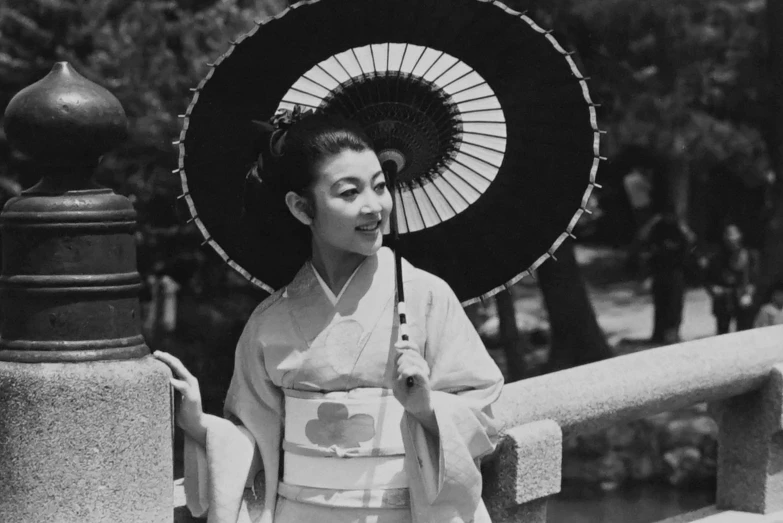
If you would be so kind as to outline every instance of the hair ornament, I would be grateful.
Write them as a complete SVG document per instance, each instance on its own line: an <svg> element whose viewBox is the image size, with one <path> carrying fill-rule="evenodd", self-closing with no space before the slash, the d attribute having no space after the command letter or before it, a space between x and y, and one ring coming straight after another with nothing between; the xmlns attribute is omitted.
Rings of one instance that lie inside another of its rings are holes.
<svg viewBox="0 0 783 523"><path fill-rule="evenodd" d="M268 121L252 120L253 124L260 130L262 135L270 137L258 155L256 160L246 174L246 182L255 182L259 184L269 180L269 174L265 168L265 158L276 159L283 156L285 148L285 140L288 130L294 125L303 119L315 113L311 108L306 110L297 104L291 109L279 109Z"/></svg>
<svg viewBox="0 0 783 523"><path fill-rule="evenodd" d="M293 110L285 109L279 109L269 121L271 127L271 131L269 143L269 149L270 153L273 157L278 158L284 154L285 148L285 139L288 131L291 127L305 118L315 113L312 109L303 110L302 106L295 105Z"/></svg>

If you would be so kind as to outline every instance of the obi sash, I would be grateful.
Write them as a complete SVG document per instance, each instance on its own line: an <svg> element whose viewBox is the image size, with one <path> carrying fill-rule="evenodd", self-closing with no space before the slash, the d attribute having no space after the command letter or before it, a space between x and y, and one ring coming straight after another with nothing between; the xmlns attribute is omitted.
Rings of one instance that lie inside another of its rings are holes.
<svg viewBox="0 0 783 523"><path fill-rule="evenodd" d="M285 389L285 418L283 448L284 471L278 492L281 496L301 502L330 506L365 508L403 508L409 505L408 482L404 467L404 450L400 427L404 409L394 397L391 390L376 388L359 388L351 391L322 393Z"/></svg>

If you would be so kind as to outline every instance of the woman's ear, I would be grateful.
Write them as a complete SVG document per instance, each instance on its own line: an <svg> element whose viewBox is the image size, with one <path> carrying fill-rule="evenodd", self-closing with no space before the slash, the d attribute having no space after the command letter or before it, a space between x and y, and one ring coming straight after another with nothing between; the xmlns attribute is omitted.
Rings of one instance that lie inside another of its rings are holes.
<svg viewBox="0 0 783 523"><path fill-rule="evenodd" d="M312 224L313 220L311 203L304 197L290 190L286 195L285 198L286 205L293 216L304 225L309 226Z"/></svg>

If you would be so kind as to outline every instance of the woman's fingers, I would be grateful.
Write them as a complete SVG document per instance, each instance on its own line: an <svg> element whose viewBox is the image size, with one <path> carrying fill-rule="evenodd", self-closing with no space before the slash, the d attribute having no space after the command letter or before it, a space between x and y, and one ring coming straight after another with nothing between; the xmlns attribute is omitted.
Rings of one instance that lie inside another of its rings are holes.
<svg viewBox="0 0 783 523"><path fill-rule="evenodd" d="M397 379L397 386L401 388L411 388L414 386L421 386L421 377L417 376L399 376ZM408 380L413 380L413 384L408 384Z"/></svg>
<svg viewBox="0 0 783 523"><path fill-rule="evenodd" d="M394 347L398 350L411 350L418 353L419 352L419 348L417 344L411 340L406 340L404 341L400 340L395 343Z"/></svg>
<svg viewBox="0 0 783 523"><path fill-rule="evenodd" d="M178 358L170 354L156 350L152 355L159 360L167 364L178 377L189 383L193 383L197 381L195 377L191 374Z"/></svg>
<svg viewBox="0 0 783 523"><path fill-rule="evenodd" d="M429 376L429 369L426 364L422 365L422 364L418 362L414 362L402 361L404 362L399 362L397 367L398 375L413 376L411 375L418 374L427 377Z"/></svg>
<svg viewBox="0 0 783 523"><path fill-rule="evenodd" d="M429 367L425 359L416 351L404 349L398 349L396 356L396 362L398 367L404 363L418 366L429 372Z"/></svg>
<svg viewBox="0 0 783 523"><path fill-rule="evenodd" d="M407 384L408 379L413 379L417 385L423 385L427 380L426 376L419 372L413 372L409 373L401 373L397 378L397 382L402 385L403 384Z"/></svg>
<svg viewBox="0 0 783 523"><path fill-rule="evenodd" d="M397 372L397 381L400 387L412 378L417 385L427 387L430 372L430 368L426 361L422 356L418 345L411 340L400 340L394 344L396 352L395 357L395 361Z"/></svg>
<svg viewBox="0 0 783 523"><path fill-rule="evenodd" d="M170 378L170 382L173 388L177 391L181 393L186 393L189 387L188 383L186 381L180 380L174 378Z"/></svg>
<svg viewBox="0 0 783 523"><path fill-rule="evenodd" d="M428 380L430 372L428 364L417 353L402 353L397 360L397 374L398 380L405 380L410 377L419 382L422 382Z"/></svg>

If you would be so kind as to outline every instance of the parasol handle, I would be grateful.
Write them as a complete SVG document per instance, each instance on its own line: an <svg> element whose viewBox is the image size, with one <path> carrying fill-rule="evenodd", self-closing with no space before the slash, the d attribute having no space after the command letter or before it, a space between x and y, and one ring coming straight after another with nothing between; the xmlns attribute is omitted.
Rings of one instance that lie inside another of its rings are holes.
<svg viewBox="0 0 783 523"><path fill-rule="evenodd" d="M404 342L409 340L402 272L401 255L398 249L399 236L396 211L396 188L395 184L398 165L394 159L388 159L383 162L382 166L387 178L387 182L391 193L393 206L390 218L390 226L393 242L395 262L396 290L397 310L399 318L400 337ZM413 377L408 377L406 381L407 387L412 387L415 383Z"/></svg>

